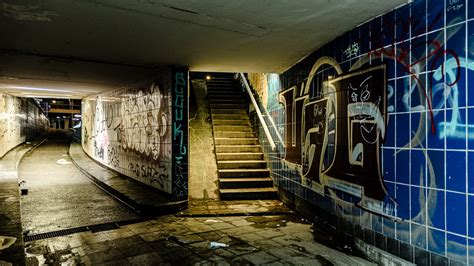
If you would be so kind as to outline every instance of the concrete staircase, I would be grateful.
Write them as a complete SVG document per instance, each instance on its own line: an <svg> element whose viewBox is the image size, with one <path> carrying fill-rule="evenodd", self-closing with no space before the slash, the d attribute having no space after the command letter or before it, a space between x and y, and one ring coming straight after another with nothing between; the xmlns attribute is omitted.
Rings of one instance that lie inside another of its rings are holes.
<svg viewBox="0 0 474 266"><path fill-rule="evenodd" d="M278 198L277 191L273 186L273 182L269 175L269 170L266 165L260 144L251 126L247 112L248 106L246 99L241 91L239 83L235 80L231 79L215 79L207 81L208 99L210 107L217 164L219 179L220 200L274 199Z"/></svg>

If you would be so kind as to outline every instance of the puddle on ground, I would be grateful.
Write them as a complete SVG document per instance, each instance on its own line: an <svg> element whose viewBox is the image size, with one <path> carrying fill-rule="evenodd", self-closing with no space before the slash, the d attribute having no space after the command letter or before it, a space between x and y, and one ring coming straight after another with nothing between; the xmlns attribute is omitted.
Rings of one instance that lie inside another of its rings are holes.
<svg viewBox="0 0 474 266"><path fill-rule="evenodd" d="M275 228L286 227L288 222L298 223L302 223L301 220L293 216L253 216L251 217L246 217L245 220L254 224L249 225L255 228Z"/></svg>

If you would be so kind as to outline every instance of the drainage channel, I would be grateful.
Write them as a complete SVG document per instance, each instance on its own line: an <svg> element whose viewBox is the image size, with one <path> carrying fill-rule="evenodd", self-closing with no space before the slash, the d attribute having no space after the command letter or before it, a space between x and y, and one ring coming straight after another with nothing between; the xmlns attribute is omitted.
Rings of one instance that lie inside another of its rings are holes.
<svg viewBox="0 0 474 266"><path fill-rule="evenodd" d="M111 230L118 229L122 226L142 222L143 222L149 219L140 218L138 219L127 220L116 222L107 223L85 226L79 227L60 230L56 231L24 236L24 242L30 242L40 240L57 237L70 235L72 234L90 231L90 232L94 233Z"/></svg>

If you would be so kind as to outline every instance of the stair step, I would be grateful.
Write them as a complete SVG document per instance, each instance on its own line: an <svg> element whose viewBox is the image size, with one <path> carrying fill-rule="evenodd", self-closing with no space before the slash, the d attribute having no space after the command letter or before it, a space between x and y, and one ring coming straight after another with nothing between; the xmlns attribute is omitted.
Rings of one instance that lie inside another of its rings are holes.
<svg viewBox="0 0 474 266"><path fill-rule="evenodd" d="M219 177L224 178L234 178L253 177L268 177L269 175L269 170L267 169L218 169Z"/></svg>
<svg viewBox="0 0 474 266"><path fill-rule="evenodd" d="M230 153L249 152L261 152L261 146L259 145L217 145L219 146L215 146L216 153Z"/></svg>
<svg viewBox="0 0 474 266"><path fill-rule="evenodd" d="M211 109L211 114L245 114L246 116L247 112L246 109Z"/></svg>
<svg viewBox="0 0 474 266"><path fill-rule="evenodd" d="M226 161L222 161L218 160L217 165L218 169L259 169L266 168L266 161L262 160L238 160Z"/></svg>
<svg viewBox="0 0 474 266"><path fill-rule="evenodd" d="M213 109L240 109L247 110L248 108L248 104L230 103L226 103L228 104L210 104L210 108Z"/></svg>
<svg viewBox="0 0 474 266"><path fill-rule="evenodd" d="M229 131L233 132L237 131L242 132L253 132L252 127L251 129L250 125L213 125L213 129L214 133L217 132L229 132Z"/></svg>
<svg viewBox="0 0 474 266"><path fill-rule="evenodd" d="M208 91L207 95L208 99L225 99L241 97L243 100L243 96L242 92L238 91L226 91L210 90L212 91Z"/></svg>
<svg viewBox="0 0 474 266"><path fill-rule="evenodd" d="M221 94L225 93L238 94L242 94L242 90L234 86L210 86L208 85L207 87L207 91L208 95L212 93Z"/></svg>
<svg viewBox="0 0 474 266"><path fill-rule="evenodd" d="M219 180L219 184L221 189L240 188L258 188L273 187L273 182L272 178L266 177L258 177L256 178L220 178Z"/></svg>
<svg viewBox="0 0 474 266"><path fill-rule="evenodd" d="M259 152L242 152L240 153L216 153L216 158L218 161L233 160L262 160L263 158L263 153Z"/></svg>
<svg viewBox="0 0 474 266"><path fill-rule="evenodd" d="M238 94L242 95L243 92L244 91L236 87L223 87L225 86L217 87L209 87L208 85L207 90L207 92L208 96L212 94L219 95L229 95Z"/></svg>
<svg viewBox="0 0 474 266"><path fill-rule="evenodd" d="M278 197L277 190L274 188L241 188L237 189L220 189L220 200L232 200L265 199L277 199Z"/></svg>
<svg viewBox="0 0 474 266"><path fill-rule="evenodd" d="M257 144L259 143L257 138L214 138L215 142L215 145L250 145Z"/></svg>
<svg viewBox="0 0 474 266"><path fill-rule="evenodd" d="M245 114L211 114L212 119L215 120L249 120L249 117Z"/></svg>
<svg viewBox="0 0 474 266"><path fill-rule="evenodd" d="M214 132L214 137L221 138L253 138L255 137L255 133L251 132L233 131L220 131L218 132Z"/></svg>
<svg viewBox="0 0 474 266"><path fill-rule="evenodd" d="M223 125L237 125L250 126L250 122L248 119L244 120L240 120L234 119L230 120L218 119L212 119L212 123L214 126Z"/></svg>
<svg viewBox="0 0 474 266"><path fill-rule="evenodd" d="M216 80L208 81L207 80L206 85L217 86L223 85L238 86L239 84L236 80L232 79L233 80Z"/></svg>
<svg viewBox="0 0 474 266"><path fill-rule="evenodd" d="M240 95L239 98L231 98L227 99L223 98L212 98L208 99L209 104L236 104L247 105L247 103Z"/></svg>

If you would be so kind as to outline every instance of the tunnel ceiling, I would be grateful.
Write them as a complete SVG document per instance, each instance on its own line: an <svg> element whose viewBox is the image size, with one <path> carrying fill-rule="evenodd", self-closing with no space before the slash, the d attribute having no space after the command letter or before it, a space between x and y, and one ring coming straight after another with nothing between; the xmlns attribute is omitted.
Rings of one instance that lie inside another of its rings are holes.
<svg viewBox="0 0 474 266"><path fill-rule="evenodd" d="M361 23L408 1L406 0L300 0L296 1L286 0L247 0L233 1L211 0L45 0L40 1L9 0L0 2L0 28L2 35L0 46L0 89L15 93L53 93L69 95L77 98L95 92L121 86L152 72L154 66L165 64L187 65L194 71L233 72L282 72L319 47ZM38 88L52 88L57 91L38 90L25 91L25 87Z"/></svg>

